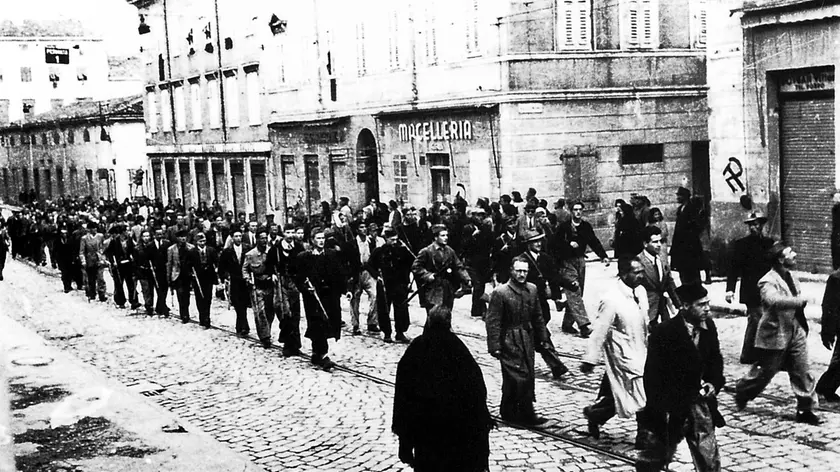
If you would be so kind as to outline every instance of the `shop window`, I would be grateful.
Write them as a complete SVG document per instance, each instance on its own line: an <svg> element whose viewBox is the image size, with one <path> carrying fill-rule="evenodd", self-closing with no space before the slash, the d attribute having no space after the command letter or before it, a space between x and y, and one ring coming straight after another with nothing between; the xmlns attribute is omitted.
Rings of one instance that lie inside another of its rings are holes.
<svg viewBox="0 0 840 472"><path fill-rule="evenodd" d="M444 167L449 166L449 154L443 153L428 153L426 156L429 166L434 167Z"/></svg>
<svg viewBox="0 0 840 472"><path fill-rule="evenodd" d="M408 161L406 155L394 155L394 171L395 193L395 197L397 200L406 201L408 200Z"/></svg>
<svg viewBox="0 0 840 472"><path fill-rule="evenodd" d="M635 144L633 145L623 145L621 148L621 164L625 165L663 162L664 153L663 148L663 144Z"/></svg>

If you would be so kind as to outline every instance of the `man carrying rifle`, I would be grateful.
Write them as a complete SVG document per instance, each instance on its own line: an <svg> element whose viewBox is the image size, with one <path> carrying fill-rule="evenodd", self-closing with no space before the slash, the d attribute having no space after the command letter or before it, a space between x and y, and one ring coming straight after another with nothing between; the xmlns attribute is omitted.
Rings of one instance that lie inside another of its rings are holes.
<svg viewBox="0 0 840 472"><path fill-rule="evenodd" d="M154 246L149 230L142 230L140 241L135 249L134 255L134 259L136 266L136 273L141 289L144 301L145 311L148 316L154 315L155 292L157 288L156 276L152 262L154 254Z"/></svg>
<svg viewBox="0 0 840 472"><path fill-rule="evenodd" d="M171 289L176 293L179 307L179 312L182 323L188 323L190 320L189 308L190 302L190 290L192 283L194 268L196 264L196 249L194 245L187 243L188 232L185 228L175 233L176 243L169 247L167 251L167 278Z"/></svg>
<svg viewBox="0 0 840 472"><path fill-rule="evenodd" d="M408 305L406 301L409 289L409 277L414 257L403 241L399 241L396 230L386 229L383 234L386 242L385 246L377 247L372 253L368 262L369 269L374 277L380 280L384 291L376 298L379 305L377 310L379 327L384 332L384 340L387 344L392 342L391 333L391 323L389 315L389 306L393 305L394 313L394 327L396 331L395 341L408 344L411 340L405 335L410 323Z"/></svg>
<svg viewBox="0 0 840 472"><path fill-rule="evenodd" d="M198 232L195 236L195 241L197 248L197 263L194 268L193 277L194 277L196 304L199 314L199 322L202 327L207 328L211 328L210 317L210 309L213 293L213 286L218 283L217 269L218 263L218 254L215 249L207 245L207 238L203 232Z"/></svg>
<svg viewBox="0 0 840 472"><path fill-rule="evenodd" d="M144 248L147 254L153 268L153 274L157 299L155 306L155 311L157 315L167 317L169 316L170 310L166 302L167 294L169 290L167 263L168 250L171 245L170 241L164 239L164 230L159 226L154 229L154 239Z"/></svg>
<svg viewBox="0 0 840 472"><path fill-rule="evenodd" d="M104 252L109 261L115 287L114 292L114 301L119 308L125 308L126 294L132 310L137 309L140 305L137 299L136 286L134 282L134 263L132 259L135 246L133 241L129 236L127 227L122 224L116 224L109 232L112 236Z"/></svg>
<svg viewBox="0 0 840 472"><path fill-rule="evenodd" d="M300 291L297 285L297 257L305 248L297 241L295 228L294 224L285 224L283 234L283 238L269 250L268 260L276 277L275 294L275 304L280 330L279 342L283 343L283 356L299 355L301 346L300 331Z"/></svg>
<svg viewBox="0 0 840 472"><path fill-rule="evenodd" d="M348 275L343 261L334 249L325 249L325 237L323 228L314 228L312 232L312 248L299 254L297 263L299 284L302 288L303 302L308 326L304 336L311 340L312 346L311 362L329 372L335 365L328 356L328 338L340 339L341 316L340 298L342 294L351 295L348 291L347 283Z"/></svg>
<svg viewBox="0 0 840 472"><path fill-rule="evenodd" d="M274 318L274 284L272 278L273 270L268 261L268 234L266 230L262 229L256 232L256 246L247 252L242 267L242 275L246 283L251 289L251 301L258 336L264 348L271 348L271 328Z"/></svg>
<svg viewBox="0 0 840 472"><path fill-rule="evenodd" d="M425 307L427 312L436 305L442 305L452 309L456 293L462 282L469 289L471 281L462 263L452 248L448 246L449 234L447 227L443 225L434 225L431 230L434 236L434 242L420 251L412 265L412 271L418 283L418 288L421 306Z"/></svg>
<svg viewBox="0 0 840 472"><path fill-rule="evenodd" d="M249 303L249 290L243 277L242 268L245 259L246 251L242 243L242 230L235 228L231 234L233 244L228 248L222 250L219 263L219 275L229 288L227 300L234 308L236 315L235 329L238 336L244 337L248 335L250 331L247 315L247 310Z"/></svg>

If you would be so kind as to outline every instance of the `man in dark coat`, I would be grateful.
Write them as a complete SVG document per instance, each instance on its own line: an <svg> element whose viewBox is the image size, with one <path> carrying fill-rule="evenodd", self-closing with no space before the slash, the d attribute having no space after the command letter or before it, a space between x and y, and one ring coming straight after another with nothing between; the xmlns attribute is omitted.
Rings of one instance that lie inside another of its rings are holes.
<svg viewBox="0 0 840 472"><path fill-rule="evenodd" d="M840 269L833 272L828 278L822 303L821 337L824 347L829 350L834 349L827 370L820 378L816 386L816 392L824 396L826 401L832 403L840 402L840 397L836 392L840 384L840 343L835 343L840 330Z"/></svg>
<svg viewBox="0 0 840 472"><path fill-rule="evenodd" d="M492 228L492 220L486 218L486 211L478 206L471 210L470 220L463 229L462 235L461 254L473 288L472 292L471 317L483 317L486 310L486 303L484 298L485 286L491 277L490 251L494 240Z"/></svg>
<svg viewBox="0 0 840 472"><path fill-rule="evenodd" d="M595 234L591 224L582 218L584 206L582 202L575 202L572 206L572 218L566 223L559 226L555 239L556 249L561 258L563 269L567 274L576 280L579 287L579 291L567 293L568 300L562 324L562 331L573 335L578 332L574 327L574 323L578 324L581 337L588 337L591 332L590 323L583 299L583 293L585 286L586 262L586 253L587 247L591 248L600 259L605 266L609 266L609 260L601 243Z"/></svg>
<svg viewBox="0 0 840 472"><path fill-rule="evenodd" d="M670 251L671 263L672 268L679 272L681 285L700 281L700 270L703 265L703 249L700 239L702 227L699 217L699 211L691 202L691 194L689 190L680 186L676 193L679 204Z"/></svg>
<svg viewBox="0 0 840 472"><path fill-rule="evenodd" d="M830 242L832 258L832 265L833 269L840 269L840 191L836 191L833 196L832 217L832 229Z"/></svg>
<svg viewBox="0 0 840 472"><path fill-rule="evenodd" d="M517 222L516 218L508 217L504 220L505 229L493 242L491 254L491 263L492 271L497 283L502 284L507 282L509 278L509 272L511 263L514 257L518 256L522 250L516 236Z"/></svg>
<svg viewBox="0 0 840 472"><path fill-rule="evenodd" d="M75 262L78 257L78 247L74 248L73 240L69 233L67 225L63 224L60 228L58 238L54 241L51 255L61 273L61 277L64 293L69 293L72 289L72 282L74 278L76 269Z"/></svg>
<svg viewBox="0 0 840 472"><path fill-rule="evenodd" d="M539 425L547 420L535 414L533 405L535 398L535 354L536 346L548 343L549 337L541 311L537 287L526 280L529 274L529 263L524 256L518 256L512 263L510 280L497 288L492 292L485 320L487 332L488 350L492 356L500 360L502 373L502 398L500 408L501 417L508 421L531 425Z"/></svg>
<svg viewBox="0 0 840 472"><path fill-rule="evenodd" d="M214 248L208 246L206 235L202 232L198 232L195 237L196 249L196 263L194 268L193 281L197 310L199 314L199 322L202 327L207 328L211 327L210 314L210 307L213 296L213 286L218 283L217 267L218 265L218 254Z"/></svg>
<svg viewBox="0 0 840 472"><path fill-rule="evenodd" d="M136 278L140 285L144 301L145 312L149 316L154 315L155 292L157 285L156 277L152 260L154 253L154 246L150 232L144 229L137 244L133 255L135 264Z"/></svg>
<svg viewBox="0 0 840 472"><path fill-rule="evenodd" d="M126 301L126 294L132 310L137 309L140 305L137 298L136 285L134 279L134 265L133 256L135 245L129 235L128 228L121 223L112 227L110 231L112 237L104 252L110 263L110 267L115 286L114 293L114 301L119 308L124 308Z"/></svg>
<svg viewBox="0 0 840 472"><path fill-rule="evenodd" d="M396 331L396 341L407 344L410 340L405 334L410 324L407 300L409 281L409 276L414 258L404 242L398 239L397 232L389 228L384 231L383 235L387 245L375 249L371 255L368 264L373 276L378 279L382 292L377 296L378 308L377 312L379 326L384 335L384 341L388 343L392 342L391 333L391 323L389 315L389 307L393 305L394 315L394 327Z"/></svg>
<svg viewBox="0 0 840 472"><path fill-rule="evenodd" d="M437 306L429 312L426 328L408 347L397 367L392 429L399 438L399 459L419 472L429 471L442 472L482 472L488 470L489 446L489 433L494 425L486 405L487 391L481 371L469 350L450 330L451 312L446 306Z"/></svg>
<svg viewBox="0 0 840 472"><path fill-rule="evenodd" d="M676 291L683 305L677 316L654 327L648 341L648 352L644 372L644 382L647 401L644 414L653 433L636 462L636 471L659 471L672 459L679 443L686 438L697 471L702 472L717 472L721 470L719 451L714 429L725 424L717 408L717 394L724 385L723 363L716 326L712 319L707 291L698 283L680 286Z"/></svg>
<svg viewBox="0 0 840 472"><path fill-rule="evenodd" d="M236 313L236 320L235 329L238 336L248 336L250 329L247 318L247 308L249 304L249 298L248 288L242 273L242 267L245 259L246 251L242 243L242 230L234 229L232 233L232 245L222 251L219 263L219 273L222 280L229 285L229 301Z"/></svg>
<svg viewBox="0 0 840 472"><path fill-rule="evenodd" d="M732 303L737 282L740 277L739 301L747 306L747 324L740 359L741 364L752 364L755 360L754 343L758 322L761 317L761 299L758 287L758 282L771 268L768 252L773 244L773 240L763 234L763 229L767 219L761 212L752 212L744 222L748 227L749 235L733 242L729 258L730 262L727 274L726 297L727 303Z"/></svg>
<svg viewBox="0 0 840 472"><path fill-rule="evenodd" d="M470 278L463 265L453 249L448 245L449 239L449 232L445 225L433 225L432 230L435 239L433 243L420 251L412 265L412 271L419 288L421 306L429 310L436 305L445 305L451 310L454 305L455 293L461 283L470 286Z"/></svg>
<svg viewBox="0 0 840 472"><path fill-rule="evenodd" d="M307 324L305 336L311 340L312 346L311 362L328 372L336 365L328 356L328 338L340 339L341 316L340 298L342 294L348 294L348 274L342 257L334 250L325 248L325 235L323 229L314 229L312 236L312 248L299 254L297 261L299 285L304 288L302 295Z"/></svg>
<svg viewBox="0 0 840 472"><path fill-rule="evenodd" d="M160 227L154 228L153 239L146 251L152 264L157 284L156 289L157 298L155 308L156 314L160 316L169 316L170 310L167 305L166 300L169 289L169 282L167 272L167 252L171 244L170 242L164 239L164 230Z"/></svg>
<svg viewBox="0 0 840 472"><path fill-rule="evenodd" d="M300 325L301 305L300 290L297 277L298 270L297 263L298 255L304 251L303 246L296 240L296 227L292 224L285 224L283 234L283 238L269 250L268 263L273 266L273 271L277 278L275 289L275 311L280 327L279 342L283 343L283 355L288 356L299 355L301 346Z"/></svg>
<svg viewBox="0 0 840 472"><path fill-rule="evenodd" d="M271 329L274 318L274 293L273 268L268 261L268 235L266 230L256 230L256 246L247 252L242 267L242 277L251 290L251 302L257 334L264 348L271 348Z"/></svg>

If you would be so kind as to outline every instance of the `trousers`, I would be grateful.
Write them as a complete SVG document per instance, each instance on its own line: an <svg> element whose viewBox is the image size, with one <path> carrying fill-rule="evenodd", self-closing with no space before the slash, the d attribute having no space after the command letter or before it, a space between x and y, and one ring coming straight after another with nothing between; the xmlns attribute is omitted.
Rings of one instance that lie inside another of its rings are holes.
<svg viewBox="0 0 840 472"><path fill-rule="evenodd" d="M86 267L85 270L87 275L86 294L89 299L94 299L98 293L100 300L104 300L106 297L106 286L102 267L96 266L91 267Z"/></svg>
<svg viewBox="0 0 840 472"><path fill-rule="evenodd" d="M144 304L145 310L147 315L151 315L154 313L155 295L155 289L153 280L146 278L140 278L139 281L140 286L142 295L144 300Z"/></svg>
<svg viewBox="0 0 840 472"><path fill-rule="evenodd" d="M567 259L563 261L563 269L571 277L578 282L579 289L574 292L569 290L565 291L567 298L567 304L563 318L562 327L568 329L572 328L574 323L577 323L579 328L584 328L590 324L583 298L583 294L585 282L586 268L585 257L581 256Z"/></svg>
<svg viewBox="0 0 840 472"><path fill-rule="evenodd" d="M376 279L372 277L367 270L361 270L358 280L354 286L352 294L352 298L350 303L351 321L353 328L358 328L360 323L359 319L360 315L359 309L362 293L367 293L369 302L369 309L367 315L367 326L375 326L377 323L377 304Z"/></svg>
<svg viewBox="0 0 840 472"><path fill-rule="evenodd" d="M657 472L663 469L672 459L680 442L685 438L695 466L695 470L699 472L719 472L721 468L719 448L715 434L715 429L708 405L704 400L700 399L692 404L686 416L661 414L657 415L650 415L646 412L651 429L645 449L641 451L635 464L636 472Z"/></svg>
<svg viewBox="0 0 840 472"><path fill-rule="evenodd" d="M253 286L252 299L252 306L255 325L259 339L264 343L271 343L271 330L275 315L274 310L274 291L272 286L269 285L264 288Z"/></svg>

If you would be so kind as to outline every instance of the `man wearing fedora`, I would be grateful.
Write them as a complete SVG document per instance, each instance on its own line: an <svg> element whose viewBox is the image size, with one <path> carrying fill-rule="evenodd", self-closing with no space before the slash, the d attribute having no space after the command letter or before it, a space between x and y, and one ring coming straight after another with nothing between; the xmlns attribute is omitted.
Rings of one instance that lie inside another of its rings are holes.
<svg viewBox="0 0 840 472"><path fill-rule="evenodd" d="M700 270L703 265L703 248L700 240L701 226L698 209L691 202L691 192L683 187L679 187L676 194L679 205L677 213L670 253L672 268L680 274L680 284L687 284L700 281Z"/></svg>
<svg viewBox="0 0 840 472"><path fill-rule="evenodd" d="M727 272L726 299L727 303L732 303L737 282L740 277L739 301L747 306L747 324L740 358L740 362L744 364L751 364L755 359L755 351L754 344L756 331L761 314L761 299L758 287L758 282L771 268L768 252L774 241L762 232L767 219L761 211L752 211L744 221L748 229L748 235L732 243L729 260L730 264Z"/></svg>
<svg viewBox="0 0 840 472"><path fill-rule="evenodd" d="M791 386L797 399L796 421L813 425L821 424L821 420L812 411L817 402L817 395L815 391L815 380L809 369L807 338L809 329L804 311L807 301L801 294L801 286L792 272L796 262L796 254L792 248L777 242L770 250L771 268L758 282L762 306L762 314L758 324L754 345L760 354L749 370L736 384L735 402L737 411L743 410L749 401L757 397L781 369L788 370Z"/></svg>

